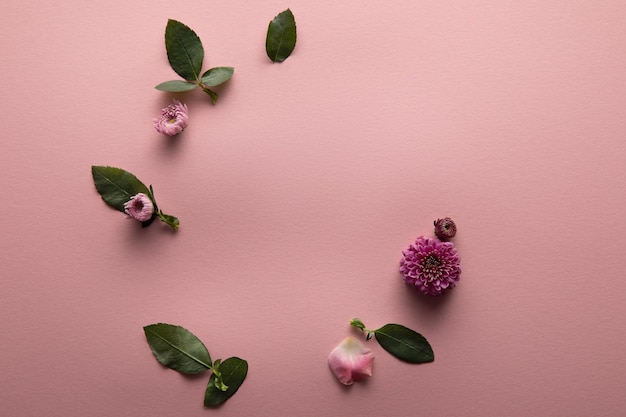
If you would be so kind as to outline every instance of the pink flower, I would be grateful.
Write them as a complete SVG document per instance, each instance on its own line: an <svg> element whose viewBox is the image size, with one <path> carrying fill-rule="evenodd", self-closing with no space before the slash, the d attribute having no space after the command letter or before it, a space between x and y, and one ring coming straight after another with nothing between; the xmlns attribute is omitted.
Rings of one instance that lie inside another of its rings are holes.
<svg viewBox="0 0 626 417"><path fill-rule="evenodd" d="M177 100L173 100L173 104L168 105L166 108L162 109L161 114L159 117L153 119L153 123L156 130L160 133L170 136L175 136L184 130L188 124L188 109L186 105L181 103Z"/></svg>
<svg viewBox="0 0 626 417"><path fill-rule="evenodd" d="M456 248L452 242L443 242L437 239L421 236L403 252L403 257L400 262L400 271L403 275L405 282L427 295L439 295L454 287L459 280L461 270Z"/></svg>
<svg viewBox="0 0 626 417"><path fill-rule="evenodd" d="M139 193L134 196L127 202L124 205L125 212L132 218L141 222L144 222L152 218L154 210L154 206L151 200L145 193Z"/></svg>
<svg viewBox="0 0 626 417"><path fill-rule="evenodd" d="M345 385L352 385L355 381L359 381L372 375L372 363L374 359L374 354L359 341L353 337L348 336L340 344L331 351L328 358L328 362L331 370L338 380Z"/></svg>

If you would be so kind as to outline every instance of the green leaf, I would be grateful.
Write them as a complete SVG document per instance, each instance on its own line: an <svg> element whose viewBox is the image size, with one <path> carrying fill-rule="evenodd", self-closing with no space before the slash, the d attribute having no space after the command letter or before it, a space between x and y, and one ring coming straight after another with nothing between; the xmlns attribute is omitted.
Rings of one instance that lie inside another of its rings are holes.
<svg viewBox="0 0 626 417"><path fill-rule="evenodd" d="M198 84L180 80L170 80L172 81L167 81L159 84L155 87L157 90L169 92L185 92L190 91L197 87Z"/></svg>
<svg viewBox="0 0 626 417"><path fill-rule="evenodd" d="M204 372L211 368L211 359L208 350L200 340L190 332L182 327L163 323L149 325L144 327L144 331L149 345L157 360L162 364L172 369L184 374L196 374Z"/></svg>
<svg viewBox="0 0 626 417"><path fill-rule="evenodd" d="M274 62L283 62L293 52L296 42L296 27L294 15L289 8L276 16L269 24L266 40L266 51L269 58Z"/></svg>
<svg viewBox="0 0 626 417"><path fill-rule="evenodd" d="M420 334L404 326L397 324L387 324L382 327L374 331L376 339L383 348L391 354L404 361L412 363L425 363L434 361L434 353L428 341Z"/></svg>
<svg viewBox="0 0 626 417"><path fill-rule="evenodd" d="M202 44L199 38L194 31L182 23L169 18L166 28L165 37L166 48L169 62L173 70L183 78L189 81L194 81L198 80L201 69L204 56L204 52Z"/></svg>
<svg viewBox="0 0 626 417"><path fill-rule="evenodd" d="M95 186L104 201L110 206L124 213L124 204L129 201L131 197L139 193L143 193L147 195L154 201L152 194L144 184L131 173L119 168L104 166L91 166Z"/></svg>
<svg viewBox="0 0 626 417"><path fill-rule="evenodd" d="M215 381L216 375L212 374L208 383L205 393L204 403L205 407L213 407L223 403L236 393L236 392L243 383L247 375L248 367L248 362L237 357L232 357L223 361L219 366L219 370L222 381L228 387L225 392L217 388Z"/></svg>
<svg viewBox="0 0 626 417"><path fill-rule="evenodd" d="M201 79L203 84L210 87L219 85L229 80L232 76L234 72L234 68L230 67L216 67L208 70L203 74Z"/></svg>

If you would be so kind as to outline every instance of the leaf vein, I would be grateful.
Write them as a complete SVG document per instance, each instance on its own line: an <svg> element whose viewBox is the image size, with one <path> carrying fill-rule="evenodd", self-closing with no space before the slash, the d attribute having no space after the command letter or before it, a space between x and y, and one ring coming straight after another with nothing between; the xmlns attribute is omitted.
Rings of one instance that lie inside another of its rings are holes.
<svg viewBox="0 0 626 417"><path fill-rule="evenodd" d="M98 173L102 178L108 182L121 191L128 196L131 197L131 194L126 191L126 190L122 188L116 183L111 180L111 179L100 173Z"/></svg>
<svg viewBox="0 0 626 417"><path fill-rule="evenodd" d="M149 329L148 330L149 332L163 341L171 347L183 354L187 356L208 369L212 368L201 360L197 358L193 355L183 350L176 345L171 342L157 333Z"/></svg>
<svg viewBox="0 0 626 417"><path fill-rule="evenodd" d="M186 57L191 68L195 78L197 79L199 74L195 71L194 64L192 59L186 47L186 46L181 37L177 36L176 35L176 39L179 44L180 44L183 51Z"/></svg>

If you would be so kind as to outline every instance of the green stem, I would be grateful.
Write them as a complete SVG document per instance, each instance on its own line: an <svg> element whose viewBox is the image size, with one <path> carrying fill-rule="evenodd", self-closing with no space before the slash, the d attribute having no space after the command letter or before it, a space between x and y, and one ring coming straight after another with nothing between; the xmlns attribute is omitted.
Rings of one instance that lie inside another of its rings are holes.
<svg viewBox="0 0 626 417"><path fill-rule="evenodd" d="M157 214L160 220L170 226L174 231L178 230L180 222L179 222L178 218L174 217L175 216L168 215L159 210Z"/></svg>
<svg viewBox="0 0 626 417"><path fill-rule="evenodd" d="M217 93L206 86L200 81L197 81L198 85L200 86L202 90L210 96L212 104L216 104L218 97Z"/></svg>
<svg viewBox="0 0 626 417"><path fill-rule="evenodd" d="M366 333L366 340L370 340L374 335L376 331L375 330L367 329L363 322L359 318L355 318L350 321L350 323L352 326L357 328Z"/></svg>
<svg viewBox="0 0 626 417"><path fill-rule="evenodd" d="M223 382L222 375L218 368L221 362L221 360L217 359L219 360L214 361L213 366L211 369L212 372L215 377L214 381L214 385L218 390L222 391L226 391L229 387Z"/></svg>

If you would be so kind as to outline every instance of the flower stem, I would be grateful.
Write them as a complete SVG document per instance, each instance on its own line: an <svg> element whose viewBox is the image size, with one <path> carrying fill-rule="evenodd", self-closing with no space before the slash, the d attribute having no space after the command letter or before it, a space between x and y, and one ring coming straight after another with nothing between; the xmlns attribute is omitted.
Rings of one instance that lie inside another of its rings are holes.
<svg viewBox="0 0 626 417"><path fill-rule="evenodd" d="M202 90L210 96L212 104L214 104L217 102L218 98L218 97L217 93L206 86L200 81L198 81L198 85L200 86Z"/></svg>
<svg viewBox="0 0 626 417"><path fill-rule="evenodd" d="M221 363L221 360L217 359L219 360L214 361L213 366L211 369L212 372L215 377L214 382L214 386L221 391L226 391L229 387L223 382L222 375L218 368Z"/></svg>
<svg viewBox="0 0 626 417"><path fill-rule="evenodd" d="M366 333L366 340L370 340L374 335L375 334L375 330L367 329L363 322L359 318L355 318L350 321L350 323L352 326L357 328Z"/></svg>
<svg viewBox="0 0 626 417"><path fill-rule="evenodd" d="M159 210L157 214L160 220L170 226L174 231L178 230L180 222L179 222L178 218L174 217L175 216L168 215Z"/></svg>

